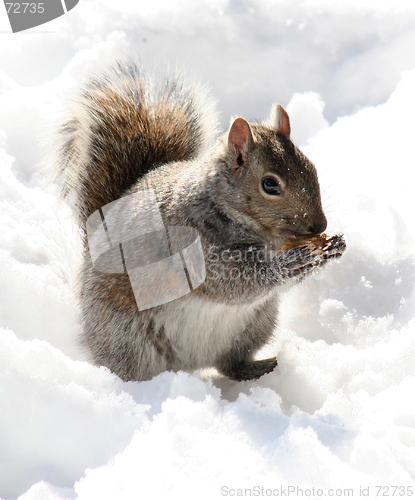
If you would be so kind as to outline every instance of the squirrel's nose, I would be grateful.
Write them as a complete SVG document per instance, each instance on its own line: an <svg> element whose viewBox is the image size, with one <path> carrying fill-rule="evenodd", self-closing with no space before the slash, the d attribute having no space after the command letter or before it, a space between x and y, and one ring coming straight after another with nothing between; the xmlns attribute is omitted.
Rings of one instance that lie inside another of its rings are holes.
<svg viewBox="0 0 415 500"><path fill-rule="evenodd" d="M327 220L323 213L313 222L313 223L308 229L310 234L319 234L323 232L327 227Z"/></svg>

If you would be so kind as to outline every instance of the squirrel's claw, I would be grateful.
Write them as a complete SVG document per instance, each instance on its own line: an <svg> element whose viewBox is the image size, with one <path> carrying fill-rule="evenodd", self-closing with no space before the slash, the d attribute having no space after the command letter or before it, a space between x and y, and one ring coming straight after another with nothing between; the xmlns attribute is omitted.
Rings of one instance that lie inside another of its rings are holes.
<svg viewBox="0 0 415 500"><path fill-rule="evenodd" d="M343 235L335 235L328 240L327 244L323 247L322 252L322 259L325 260L336 258L340 258L343 254L346 249L346 243Z"/></svg>

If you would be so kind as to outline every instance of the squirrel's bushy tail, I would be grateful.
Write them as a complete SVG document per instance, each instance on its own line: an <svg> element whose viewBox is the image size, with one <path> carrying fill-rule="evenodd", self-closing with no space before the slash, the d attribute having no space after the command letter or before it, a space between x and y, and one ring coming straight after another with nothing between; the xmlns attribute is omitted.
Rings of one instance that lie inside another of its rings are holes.
<svg viewBox="0 0 415 500"><path fill-rule="evenodd" d="M70 196L81 227L93 212L123 195L141 176L158 165L173 161L189 160L200 154L212 140L216 132L217 120L213 105L207 96L206 90L197 86L185 86L179 78L166 79L162 85L157 85L147 78L134 62L130 60L115 65L108 70L91 78L76 94L58 130L58 142L55 172L61 179L64 197Z"/></svg>

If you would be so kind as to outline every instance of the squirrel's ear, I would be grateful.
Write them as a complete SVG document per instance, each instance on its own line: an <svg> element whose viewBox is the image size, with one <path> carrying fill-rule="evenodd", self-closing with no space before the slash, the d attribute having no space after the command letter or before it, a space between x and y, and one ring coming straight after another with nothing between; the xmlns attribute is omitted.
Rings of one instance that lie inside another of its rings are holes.
<svg viewBox="0 0 415 500"><path fill-rule="evenodd" d="M290 120L288 114L281 104L278 103L273 106L270 117L270 121L271 125L276 131L285 135L289 136L291 132Z"/></svg>
<svg viewBox="0 0 415 500"><path fill-rule="evenodd" d="M234 164L232 168L234 173L240 169L244 164L246 160L246 154L250 146L253 142L253 138L251 128L248 122L242 118L236 118L232 124L228 134L228 145L231 152L236 153L236 157L234 159Z"/></svg>

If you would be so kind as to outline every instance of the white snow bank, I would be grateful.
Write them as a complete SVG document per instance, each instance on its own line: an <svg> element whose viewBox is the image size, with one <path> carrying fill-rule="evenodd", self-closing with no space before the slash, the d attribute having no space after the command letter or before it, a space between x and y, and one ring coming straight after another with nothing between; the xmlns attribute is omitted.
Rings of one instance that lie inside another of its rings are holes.
<svg viewBox="0 0 415 500"><path fill-rule="evenodd" d="M5 151L0 149L0 232L1 236L0 249L0 293L1 297L0 308L1 327L10 329L23 339L43 338L68 353L76 356L79 350L74 339L74 333L78 320L74 308L74 292L68 285L74 282L75 266L79 258L79 249L75 230L69 218L69 211L58 206L56 188L45 186L45 181L41 179L36 180L42 187L28 187L18 180L12 169L13 159Z"/></svg>
<svg viewBox="0 0 415 500"><path fill-rule="evenodd" d="M333 231L344 230L349 247L342 260L287 294L276 342L266 350L279 353L279 369L256 382L233 383L225 379L203 381L196 375L166 373L143 383L123 383L108 371L67 357L51 343L69 353L65 338L74 339L75 319L64 319L76 303L64 278L77 263L68 256L71 247L67 212L57 212L50 193L21 185L8 167L1 172L3 235L1 255L3 259L1 321L20 337L4 329L1 333L1 418L0 437L2 458L1 496L25 499L126 499L170 494L171 498L219 498L238 488L278 488L291 485L325 488L358 488L386 484L409 486L415 479L415 420L412 397L415 386L413 356L415 344L413 231L407 172L412 145L405 133L415 108L412 92L415 72L407 73L387 103L338 121L311 140L307 151L319 165L324 192L333 198L326 200ZM4 155L6 167L13 160ZM46 338L50 343L32 338Z"/></svg>
<svg viewBox="0 0 415 500"><path fill-rule="evenodd" d="M0 47L1 70L22 85L29 86L39 85L60 76L75 53L84 59L89 51L93 51L95 57L99 47L108 46L136 51L146 68L163 67L166 62L173 68L185 69L213 87L223 112L223 124L227 125L230 115L239 114L261 118L269 113L270 103L277 100L286 105L294 92L314 91L321 95L326 105L325 113L330 122L363 107L384 102L398 83L401 71L413 68L415 7L412 0L373 0L361 1L294 0L287 2L268 0L216 0L207 2L203 0L154 0L150 2L131 0L83 0L67 14L44 26L52 33L29 34L36 29L20 35L2 35Z"/></svg>
<svg viewBox="0 0 415 500"><path fill-rule="evenodd" d="M87 467L95 467L106 463L116 451L120 451L128 444L135 427L142 425L146 407L136 405L126 393L121 391L121 382L105 370L97 370L86 363L73 361L46 342L35 340L28 342L18 340L12 332L1 330L1 363L2 367L1 382L1 434L2 451L7 459L2 465L0 482L3 486L3 493L6 497L14 496L40 480L48 480L58 486L71 485L81 477Z"/></svg>
<svg viewBox="0 0 415 500"><path fill-rule="evenodd" d="M144 10L131 3L84 0L69 14L55 21L60 31L50 35L2 37L0 88L0 457L0 498L32 500L94 499L181 498L222 498L241 488L263 488L274 494L287 485L320 488L352 488L357 498L361 488L369 488L372 499L376 494L375 485L413 486L415 479L415 413L414 409L415 273L412 179L415 69L400 76L402 69L412 69L414 3L396 2L392 12L387 2L332 2L320 0L311 2L173 2L160 14L160 2L147 3ZM138 47L145 64L182 63L213 86L227 123L230 113L265 119L274 100L289 104L294 138L317 164L330 233L344 232L349 249L340 261L289 292L284 300L275 341L263 354L278 353L279 368L255 382L233 383L225 379L208 379L195 375L165 373L146 383L124 383L105 369L87 364L77 342L79 322L73 285L80 254L79 242L67 208L57 203L57 189L39 174L38 136L44 136L44 119L57 112L56 92L64 90L80 69L116 48ZM352 109L382 103L351 114ZM350 115L327 124L346 111Z"/></svg>

